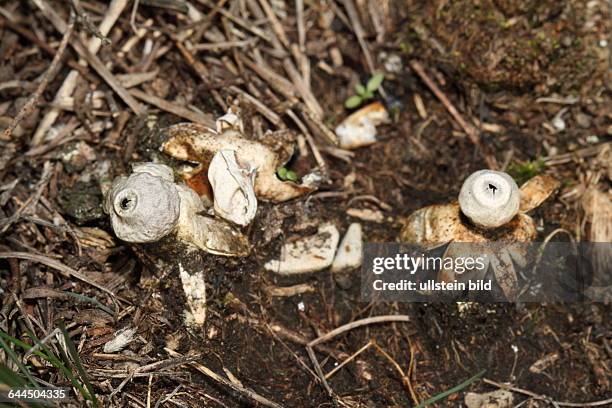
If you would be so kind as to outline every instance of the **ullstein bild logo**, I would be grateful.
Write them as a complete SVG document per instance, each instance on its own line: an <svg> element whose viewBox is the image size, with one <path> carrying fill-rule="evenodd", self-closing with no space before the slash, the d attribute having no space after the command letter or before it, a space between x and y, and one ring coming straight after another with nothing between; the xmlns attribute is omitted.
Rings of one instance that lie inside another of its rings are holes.
<svg viewBox="0 0 612 408"><path fill-rule="evenodd" d="M612 298L612 287L609 258L612 254L612 243L586 243L578 244L561 242L524 244L496 242L481 244L454 242L428 251L417 246L396 243L380 244L367 244L364 250L364 261L362 267L361 292L362 298L367 301L442 302L470 301L491 302L584 302L602 301Z"/></svg>

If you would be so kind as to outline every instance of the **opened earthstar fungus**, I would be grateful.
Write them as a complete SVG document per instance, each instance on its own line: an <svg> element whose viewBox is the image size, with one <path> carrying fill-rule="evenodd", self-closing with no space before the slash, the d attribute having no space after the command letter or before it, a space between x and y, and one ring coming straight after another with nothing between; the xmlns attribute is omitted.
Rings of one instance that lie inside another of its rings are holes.
<svg viewBox="0 0 612 408"><path fill-rule="evenodd" d="M485 255L486 262L483 270L464 273L460 279L482 279L490 267L507 300L516 300L518 285L514 264L526 265L526 244L534 241L537 235L535 221L526 213L538 206L552 194L559 186L559 182L548 175L539 175L528 181L519 189L508 174L487 170L481 170L468 177L462 187L458 202L424 207L411 214L405 221L399 237L400 241L418 245L426 249L431 249L448 244L443 258L470 257L479 257ZM453 282L459 277L454 270L441 268L436 279L440 282Z"/></svg>
<svg viewBox="0 0 612 408"><path fill-rule="evenodd" d="M301 183L287 180L282 180L277 177L277 170L285 165L290 159L293 154L294 144L291 140L278 144L279 140L283 140L288 131L271 132L264 135L264 140L260 141L250 138L244 133L240 119L231 111L218 120L215 129L193 123L180 123L163 129L162 133L166 140L162 147L162 152L175 159L200 165L194 171L201 171L209 167L215 155L222 151L233 151L235 155L235 162L239 167L253 171L255 176L253 185L255 194L258 199L277 203L292 199L314 191L321 180L321 176L315 171L302 177ZM189 173L183 176L190 177Z"/></svg>
<svg viewBox="0 0 612 408"><path fill-rule="evenodd" d="M123 176L115 180L105 198L104 209L110 216L113 229L118 238L131 243L146 243L155 242L173 233L185 243L209 253L227 256L246 256L249 251L248 241L240 232L224 221L202 215L206 210L195 192L184 185L174 183L172 171L168 166L151 163L134 165L132 174L128 177Z"/></svg>
<svg viewBox="0 0 612 408"><path fill-rule="evenodd" d="M229 256L247 256L250 248L247 238L239 231L223 220L207 216L205 208L199 196L192 190L183 184L174 183L172 169L164 165L152 163L134 165L132 175L119 177L115 180L106 195L103 208L110 216L112 227L117 237L124 241L133 243L149 257L154 259L154 265L158 270L172 268L179 274L189 308L186 312L186 320L188 324L200 325L204 323L206 314L205 283L200 250L210 254ZM163 246L159 248L147 246L156 242Z"/></svg>

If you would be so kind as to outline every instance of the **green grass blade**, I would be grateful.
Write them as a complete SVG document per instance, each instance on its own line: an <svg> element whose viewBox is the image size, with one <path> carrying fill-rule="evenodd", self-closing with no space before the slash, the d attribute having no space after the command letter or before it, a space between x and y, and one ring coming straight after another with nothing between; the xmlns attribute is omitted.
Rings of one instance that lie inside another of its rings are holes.
<svg viewBox="0 0 612 408"><path fill-rule="evenodd" d="M37 344L40 349L32 352L34 354L48 362L62 373L71 383L78 390L81 395L86 396L87 392L77 380L71 370L67 367L54 355L50 349L39 341L34 334L28 332L28 336ZM27 351L28 351L33 347L28 344L18 339L12 337L0 330L0 338L4 338L5 340L9 341Z"/></svg>
<svg viewBox="0 0 612 408"><path fill-rule="evenodd" d="M447 397L452 394L460 391L465 388L484 375L486 371L485 368L479 372L465 381L458 385L448 390L434 396L425 401L420 403L416 408L422 408L428 405L430 405Z"/></svg>
<svg viewBox="0 0 612 408"><path fill-rule="evenodd" d="M86 372L83 366L78 353L75 346L70 337L65 327L63 322L60 322L59 327L62 332L64 336L67 347L70 354L76 366L82 381L83 381L89 393L92 402L94 407L98 407L98 401L92 386L89 380Z"/></svg>
<svg viewBox="0 0 612 408"><path fill-rule="evenodd" d="M3 363L0 363L0 384L4 384L10 388L28 388L28 383L15 372ZM34 408L42 407L42 405L37 403L31 402L30 406ZM5 350L6 348L6 344L3 339L0 338L0 342ZM31 375L25 366L24 367L28 376L32 376ZM38 384L34 379L35 388L38 388ZM9 405L0 404L0 408L5 406L8 407Z"/></svg>
<svg viewBox="0 0 612 408"><path fill-rule="evenodd" d="M40 347L44 349L51 357L52 355L50 362L64 373L64 374L83 397L83 398L87 400L92 400L88 392L78 380L73 372L69 357L66 354L61 346L58 349L60 356L56 357L51 351L50 349L43 344L32 334L29 335L34 338L37 343L40 343Z"/></svg>
<svg viewBox="0 0 612 408"><path fill-rule="evenodd" d="M10 387L15 388L22 387L26 386L26 382L16 373L9 368L9 367L2 363L0 363L0 384L4 384Z"/></svg>
<svg viewBox="0 0 612 408"><path fill-rule="evenodd" d="M63 291L63 293L80 301L85 303L89 303L97 307L112 316L114 316L115 312L103 304L98 300L94 298L83 295L79 293L71 292L67 291Z"/></svg>
<svg viewBox="0 0 612 408"><path fill-rule="evenodd" d="M25 376L30 382L30 385L35 388L40 388L40 386L34 378L27 368L21 361L14 351L8 345L1 337L0 340L0 345L4 350L7 354L10 359L16 364L19 369Z"/></svg>
<svg viewBox="0 0 612 408"><path fill-rule="evenodd" d="M27 384L17 374L1 363L0 364L0 384L4 384L10 388L28 388ZM42 408L43 406L42 404L34 402L29 402L27 407L32 408ZM17 405L11 405L3 403L0 403L0 408L13 408ZM57 406L57 405L51 402L46 402L44 406ZM15 379L19 379L20 381L16 383L10 383L10 378Z"/></svg>
<svg viewBox="0 0 612 408"><path fill-rule="evenodd" d="M37 346L39 349L34 351L33 353L39 356L47 361L56 368L61 371L64 375L77 389L81 390L82 387L77 380L69 366L63 363L59 358L54 355L53 351L39 340L35 335L35 334L28 331L28 335ZM59 347L60 352L62 347ZM31 347L26 344L29 348Z"/></svg>

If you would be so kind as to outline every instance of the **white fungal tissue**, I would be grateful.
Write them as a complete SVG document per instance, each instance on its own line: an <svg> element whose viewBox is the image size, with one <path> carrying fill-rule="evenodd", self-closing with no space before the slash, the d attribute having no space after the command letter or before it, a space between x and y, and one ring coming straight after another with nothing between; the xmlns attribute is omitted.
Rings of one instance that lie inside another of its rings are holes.
<svg viewBox="0 0 612 408"><path fill-rule="evenodd" d="M489 170L480 170L469 176L465 181L461 189L459 196L459 204L462 212L466 216L476 225L485 228L496 228L507 223L518 214L521 199L521 195L518 187L515 181L508 174L501 172Z"/></svg>
<svg viewBox="0 0 612 408"><path fill-rule="evenodd" d="M186 321L188 325L192 325L201 326L206 321L206 289L204 277L204 271L201 270L196 272L190 273L184 269L181 263L179 263L179 274L189 309L186 313Z"/></svg>
<svg viewBox="0 0 612 408"><path fill-rule="evenodd" d="M176 226L178 221L180 201L176 187L172 180L172 170L167 166L148 163L150 164L134 166L134 173L129 177L121 177L115 180L106 197L104 204L105 211L110 214L112 227L117 237L125 241L137 243L155 242L170 233Z"/></svg>
<svg viewBox="0 0 612 408"><path fill-rule="evenodd" d="M134 166L134 173L128 177L120 177L114 181L112 186L106 195L104 206L106 212L110 215L112 227L117 237L127 242L140 243L154 242L174 232L179 240L210 253L227 256L245 256L251 251L247 238L225 221L205 216L205 209L201 200L195 192L183 184L174 184L172 171L168 166L151 163Z"/></svg>
<svg viewBox="0 0 612 408"><path fill-rule="evenodd" d="M210 164L208 172L208 178L213 190L214 196L214 209L216 214L229 221L241 226L246 226L254 219L257 208L257 201L255 195L254 188L255 170L240 167L236 160L235 152L231 150L221 150L215 154Z"/></svg>

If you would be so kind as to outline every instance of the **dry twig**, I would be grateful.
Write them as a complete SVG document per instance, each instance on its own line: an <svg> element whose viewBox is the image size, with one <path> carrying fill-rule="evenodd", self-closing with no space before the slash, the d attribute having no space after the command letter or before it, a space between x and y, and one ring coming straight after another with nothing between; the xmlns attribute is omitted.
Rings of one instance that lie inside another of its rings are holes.
<svg viewBox="0 0 612 408"><path fill-rule="evenodd" d="M92 280L83 274L54 259L41 255L24 252L14 252L0 252L0 259L5 259L18 258L41 263L61 272L66 276L70 276L89 284L94 287L116 298L117 298L116 294L112 291L104 286Z"/></svg>
<svg viewBox="0 0 612 408"><path fill-rule="evenodd" d="M580 403L568 402L562 402L554 400L547 396L535 393L531 391L509 385L500 383L483 377L483 382L497 387L503 389L512 391L529 396L533 398L538 400L550 402L557 406L583 408L588 407L592 407L607 406L612 403L612 398L600 401Z"/></svg>
<svg viewBox="0 0 612 408"><path fill-rule="evenodd" d="M116 79L113 75L99 59L96 54L103 42L97 37L93 37L86 48L78 39L72 39L70 43L77 53L89 63L92 67L107 83L130 108L136 115L142 115L144 111L138 103ZM107 35L121 13L128 0L114 0L109 7L108 11L100 27L99 32L103 35ZM46 18L50 21L57 31L64 33L68 26L52 7L44 0L32 0L41 11ZM35 146L41 143L47 130L52 126L59 114L58 109L51 109L42 120L32 140L32 145ZM78 71L73 71L66 77L55 99L71 96L75 89L78 76Z"/></svg>
<svg viewBox="0 0 612 408"><path fill-rule="evenodd" d="M74 27L74 18L68 26L63 35L62 39L54 57L49 67L43 76L35 92L28 100L22 108L11 124L4 132L3 137L8 140L10 139L13 131L25 116L29 115L32 111L49 83L55 76L58 72L61 66L61 62L73 31Z"/></svg>
<svg viewBox="0 0 612 408"><path fill-rule="evenodd" d="M411 68L416 72L421 79L429 88L440 101L459 125L465 132L470 140L475 146L480 147L480 137L476 128L470 124L464 119L456 108L425 71L422 65L417 60L411 60L410 63ZM497 169L498 166L494 159L490 156L485 154L484 158L487 164L490 169Z"/></svg>
<svg viewBox="0 0 612 408"><path fill-rule="evenodd" d="M338 335L343 333L365 325L387 322L406 322L410 320L409 316L401 315L386 315L382 316L371 317L359 320L343 325L312 341L307 344L306 348L309 355L322 384L330 396L334 396L333 391L329 385L314 352L313 347L321 343L329 340Z"/></svg>
<svg viewBox="0 0 612 408"><path fill-rule="evenodd" d="M274 402L273 402L249 389L242 386L238 385L231 381L220 376L202 364L197 362L191 362L190 365L203 374L212 379L230 388L249 399L268 407L275 408L282 408L282 406ZM164 348L164 350L173 356L180 358L181 354L168 348Z"/></svg>

